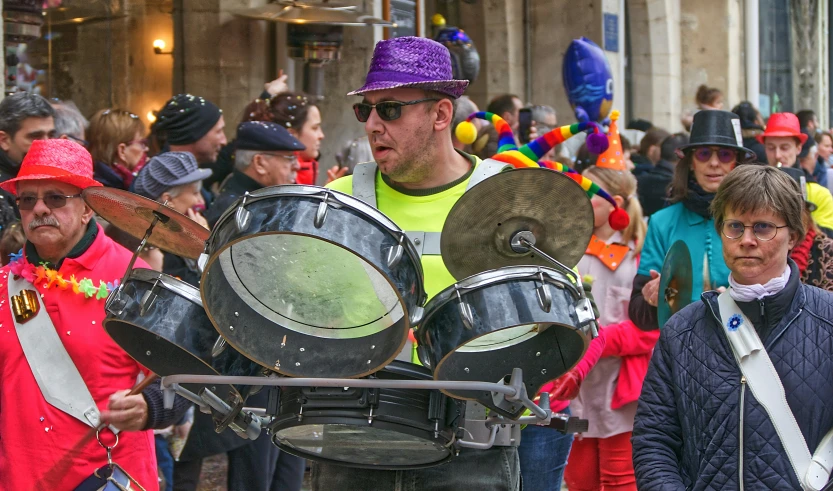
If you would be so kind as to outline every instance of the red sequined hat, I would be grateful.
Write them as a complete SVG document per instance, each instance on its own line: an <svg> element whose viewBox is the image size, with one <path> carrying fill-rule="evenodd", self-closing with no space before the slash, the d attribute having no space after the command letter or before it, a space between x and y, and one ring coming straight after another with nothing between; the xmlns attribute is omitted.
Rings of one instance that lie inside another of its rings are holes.
<svg viewBox="0 0 833 491"><path fill-rule="evenodd" d="M73 185L82 189L95 186L103 186L99 182L93 179L93 163L90 153L79 144L67 139L35 140L23 160L16 178L0 183L0 188L15 195L17 191L17 182L28 180L55 180Z"/></svg>

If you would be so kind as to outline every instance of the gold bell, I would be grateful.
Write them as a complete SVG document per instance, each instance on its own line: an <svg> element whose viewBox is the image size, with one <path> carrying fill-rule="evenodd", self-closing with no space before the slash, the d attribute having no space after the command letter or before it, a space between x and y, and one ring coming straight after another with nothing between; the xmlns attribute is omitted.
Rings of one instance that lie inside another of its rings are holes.
<svg viewBox="0 0 833 491"><path fill-rule="evenodd" d="M26 322L32 318L38 313L40 306L40 302L38 301L37 292L32 290L24 290L19 293L11 297L12 308L16 321L21 324Z"/></svg>

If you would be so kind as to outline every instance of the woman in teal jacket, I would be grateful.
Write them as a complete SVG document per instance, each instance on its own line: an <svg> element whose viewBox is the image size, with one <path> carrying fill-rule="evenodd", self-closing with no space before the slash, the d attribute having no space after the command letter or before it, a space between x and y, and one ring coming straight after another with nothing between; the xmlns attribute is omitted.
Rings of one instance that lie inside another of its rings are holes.
<svg viewBox="0 0 833 491"><path fill-rule="evenodd" d="M666 253L676 241L683 240L690 250L692 263L692 302L699 300L701 292L728 286L729 271L724 262L720 238L716 231L709 207L716 191L725 176L737 165L754 161L755 153L743 146L739 117L733 113L716 110L708 110L695 113L689 144L678 149L681 159L677 165L670 191L670 200L673 204L651 216L637 274L634 280L629 309L630 319L642 330L658 329L657 307L660 273Z"/></svg>

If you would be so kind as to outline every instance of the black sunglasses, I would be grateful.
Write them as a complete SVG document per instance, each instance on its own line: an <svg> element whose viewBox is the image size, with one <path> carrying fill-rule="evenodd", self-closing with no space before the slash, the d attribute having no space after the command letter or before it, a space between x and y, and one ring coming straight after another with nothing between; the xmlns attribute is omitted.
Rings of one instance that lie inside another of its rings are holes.
<svg viewBox="0 0 833 491"><path fill-rule="evenodd" d="M81 197L81 194L71 195L47 194L41 198L37 196L24 196L16 198L16 202L19 209L27 211L33 210L39 200L43 200L45 205L50 209L55 209L64 207L66 204L68 199Z"/></svg>
<svg viewBox="0 0 833 491"><path fill-rule="evenodd" d="M375 107L380 118L384 121L392 121L398 119L401 115L402 107L430 101L438 101L441 99L433 98L427 98L423 99L404 102L400 101L384 101L376 104L358 103L354 104L353 108L358 121L363 123L367 121L374 107Z"/></svg>

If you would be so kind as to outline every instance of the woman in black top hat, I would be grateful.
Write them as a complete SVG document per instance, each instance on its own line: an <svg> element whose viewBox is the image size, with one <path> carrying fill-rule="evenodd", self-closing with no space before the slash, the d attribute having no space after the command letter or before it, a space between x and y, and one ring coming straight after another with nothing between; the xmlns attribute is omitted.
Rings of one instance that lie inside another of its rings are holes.
<svg viewBox="0 0 833 491"><path fill-rule="evenodd" d="M661 269L667 252L676 241L683 240L689 248L692 265L692 298L684 303L697 301L703 291L724 288L728 285L729 271L724 262L720 238L717 234L709 208L715 192L726 175L737 165L753 161L755 157L754 152L743 146L740 120L736 114L719 110L697 112L694 117L689 144L679 148L678 153L680 157L670 189L670 206L652 215L642 253L638 273L634 280L629 311L630 319L643 330L658 329L657 310Z"/></svg>

